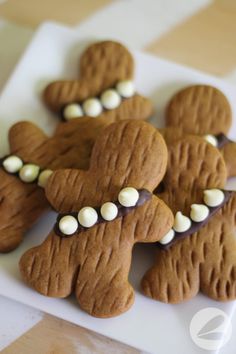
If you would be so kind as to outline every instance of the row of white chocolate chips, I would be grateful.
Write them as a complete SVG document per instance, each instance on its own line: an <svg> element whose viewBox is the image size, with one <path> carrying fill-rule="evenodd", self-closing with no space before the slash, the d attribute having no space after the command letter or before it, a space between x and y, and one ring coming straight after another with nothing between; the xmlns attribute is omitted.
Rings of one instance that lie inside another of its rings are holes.
<svg viewBox="0 0 236 354"><path fill-rule="evenodd" d="M191 207L190 218L184 215L179 211L176 213L173 228L158 242L164 245L168 244L172 241L175 236L175 232L181 233L186 231L190 229L192 222L193 221L198 223L204 221L208 217L210 212L208 207L216 207L223 203L225 196L222 190L216 189L210 189L204 191L203 199L206 205L202 204L192 204Z"/></svg>
<svg viewBox="0 0 236 354"><path fill-rule="evenodd" d="M218 140L214 135L208 134L206 135L204 135L203 138L209 143L215 147L218 147Z"/></svg>
<svg viewBox="0 0 236 354"><path fill-rule="evenodd" d="M78 213L77 218L71 215L66 215L61 218L58 225L60 232L68 236L73 234L78 230L79 224L83 227L89 228L93 226L97 223L98 219L98 214L96 210L92 207L86 206L81 209ZM118 200L120 204L124 207L132 207L136 205L139 199L139 194L138 190L132 187L126 187L121 190L118 195ZM100 209L100 213L102 217L106 221L112 221L117 217L118 213L118 208L116 204L112 202L107 202L102 205Z"/></svg>
<svg viewBox="0 0 236 354"><path fill-rule="evenodd" d="M22 159L15 155L12 155L7 157L3 160L2 165L5 171L11 174L13 174L18 173L21 180L22 181L26 183L31 183L37 181L38 186L44 188L50 175L51 175L53 171L48 169L46 169L42 171L40 171L40 167L38 165L29 163L30 164L24 164L22 160Z"/></svg>
<svg viewBox="0 0 236 354"><path fill-rule="evenodd" d="M80 117L86 115L86 116L95 117L101 114L104 108L105 109L109 110L117 108L120 105L122 98L129 98L133 96L135 92L133 82L129 80L118 82L115 88L105 90L100 96L100 99L96 98L89 98L85 100L82 104L74 103L69 104L64 108L63 113L63 117L68 120Z"/></svg>

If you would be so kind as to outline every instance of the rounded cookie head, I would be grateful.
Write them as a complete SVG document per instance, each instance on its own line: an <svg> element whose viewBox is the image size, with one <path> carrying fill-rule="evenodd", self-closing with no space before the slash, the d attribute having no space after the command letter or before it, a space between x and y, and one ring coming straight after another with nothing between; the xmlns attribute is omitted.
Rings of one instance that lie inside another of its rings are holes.
<svg viewBox="0 0 236 354"><path fill-rule="evenodd" d="M87 49L82 56L80 62L80 74L82 78L88 81L100 81L100 87L103 89L113 87L117 82L133 78L134 68L134 63L133 58L130 52L121 44L117 42L111 41L104 41L95 43L87 48Z"/></svg>
<svg viewBox="0 0 236 354"><path fill-rule="evenodd" d="M231 107L227 99L221 91L214 87L206 85L193 85L195 86L190 86L180 91L175 95L173 96L168 105L166 111L166 125L181 128L183 132L192 134L201 135L211 134L214 135L221 133L227 133L231 125L232 117Z"/></svg>
<svg viewBox="0 0 236 354"><path fill-rule="evenodd" d="M159 184L165 173L167 161L167 149L164 140L158 131L148 123L135 120L130 121L125 121L114 124L106 128L105 134L99 136L95 143L91 158L90 169L95 172L100 170L103 171L107 169L115 171L114 179L119 178L121 182L120 185L133 186L137 188L146 188L151 191L156 187L155 183Z"/></svg>
<svg viewBox="0 0 236 354"><path fill-rule="evenodd" d="M214 147L201 138L193 136L186 136L172 144L168 151L168 165L166 174L162 182L162 189L159 195L170 207L174 213L180 211L189 216L191 204L201 203L202 193L203 189L219 188L223 188L226 182L227 175L226 172L226 167L221 153Z"/></svg>

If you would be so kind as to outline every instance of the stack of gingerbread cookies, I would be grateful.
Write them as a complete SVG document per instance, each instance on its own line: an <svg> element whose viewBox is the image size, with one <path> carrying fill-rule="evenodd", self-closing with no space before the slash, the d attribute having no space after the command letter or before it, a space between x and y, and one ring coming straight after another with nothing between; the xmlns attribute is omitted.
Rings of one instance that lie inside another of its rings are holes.
<svg viewBox="0 0 236 354"><path fill-rule="evenodd" d="M134 303L134 290L128 281L134 243L151 243L156 252L156 261L140 281L143 293L156 300L168 303L178 303L192 298L200 291L211 298L221 301L236 300L236 241L234 235L236 224L236 192L225 190L227 178L236 175L236 144L226 137L233 117L227 98L218 89L205 85L195 85L184 89L171 98L166 110L166 127L159 130L147 122L154 110L150 100L137 93L133 82L134 62L131 53L122 45L111 40L90 45L80 58L80 77L73 80L62 80L50 83L43 92L43 99L46 105L58 119L58 125L52 137L46 136L42 130L30 122L20 122L11 127L9 134L10 154L0 159L0 203L1 207L0 232L0 253L13 251L23 240L26 233L50 206L58 213L51 231L42 244L30 249L22 255L19 266L22 277L26 284L45 296L64 298L75 292L80 307L92 316L101 317L112 317L127 311Z"/></svg>

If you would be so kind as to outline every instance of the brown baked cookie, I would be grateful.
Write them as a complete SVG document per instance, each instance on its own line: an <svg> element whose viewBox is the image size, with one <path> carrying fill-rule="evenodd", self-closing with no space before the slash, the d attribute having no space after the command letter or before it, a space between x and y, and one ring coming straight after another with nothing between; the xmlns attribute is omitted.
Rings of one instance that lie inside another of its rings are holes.
<svg viewBox="0 0 236 354"><path fill-rule="evenodd" d="M163 128L163 133L166 137L166 143L169 145L179 137L184 134L192 134L202 136L210 143L219 148L224 157L226 164L229 177L236 175L236 160L232 157L236 155L236 143L229 140L226 136L230 128L232 120L232 114L230 105L227 99L219 89L208 85L193 85L183 89L173 96L166 108L166 125L167 133Z"/></svg>
<svg viewBox="0 0 236 354"><path fill-rule="evenodd" d="M48 170L43 175L46 184L45 177L49 176L50 170L61 168L74 168L87 169L94 141L104 127L114 121L130 118L145 119L151 114L152 108L149 100L135 93L132 81L126 81L132 78L133 70L133 60L126 48L116 42L100 42L89 47L82 56L80 68L81 80L70 82L59 82L53 83L47 87L44 94L45 100L52 109L59 113L66 104L80 98L85 99L93 96L98 88L102 90L117 85L117 90L107 91L103 104L110 104L96 118L82 115L77 119L73 112L78 112L78 105L68 105L67 110L72 116L65 117L64 121L59 123L52 138L47 137L38 127L28 122L21 122L16 124L11 128L9 136L11 159L3 158L0 162L1 185L0 190L0 209L1 213L0 228L0 252L7 252L13 250L22 240L24 234L36 221L42 213L48 206L42 188L38 186L39 173ZM31 164L35 165L27 168L26 173L32 176L25 177L25 181L20 177L23 164ZM91 111L96 111L97 98L89 107ZM114 102L119 104L114 107Z"/></svg>
<svg viewBox="0 0 236 354"><path fill-rule="evenodd" d="M113 124L106 128L96 141L93 150L89 171L84 171L72 169L55 171L49 179L46 189L46 195L52 205L59 213L54 229L40 246L28 250L22 257L20 261L20 270L24 280L38 292L48 296L65 298L75 291L78 302L83 310L96 317L110 317L118 315L127 310L132 304L134 300L134 291L128 280L133 247L136 242L154 242L162 238L170 229L173 223L173 215L164 203L152 193L155 186L159 184L165 172L167 161L167 150L163 139L157 130L147 123L140 121L125 121Z"/></svg>
<svg viewBox="0 0 236 354"><path fill-rule="evenodd" d="M166 122L168 126L182 127L182 128L185 133L201 135L211 134L216 135L220 133L227 134L232 122L232 114L229 102L222 92L216 88L208 85L194 85L183 89L173 96L168 105L166 111Z"/></svg>
<svg viewBox="0 0 236 354"><path fill-rule="evenodd" d="M89 160L93 144L96 137L106 124L102 119L83 118L64 123L60 123L57 130L51 139L42 132L37 126L29 122L20 122L16 124L11 128L9 133L10 155L5 157L0 160L0 177L1 181L0 190L0 210L1 214L0 223L0 252L8 252L17 247L22 240L25 233L37 220L40 216L49 206L44 194L44 187L49 176L52 170L63 167L79 167L83 169L87 169L89 164Z"/></svg>
<svg viewBox="0 0 236 354"><path fill-rule="evenodd" d="M163 181L163 191L159 195L173 211L176 216L172 230L160 241L154 266L146 273L142 281L143 292L148 296L160 301L170 303L178 303L192 298L200 291L213 299L223 301L236 299L236 241L234 235L236 223L236 193L222 190L226 181L226 170L223 158L219 151L202 139L197 137L186 137L173 144L169 151L169 161L166 175Z"/></svg>
<svg viewBox="0 0 236 354"><path fill-rule="evenodd" d="M151 114L153 109L150 101L136 93L132 80L134 73L134 62L131 54L124 46L119 43L111 41L102 41L89 46L80 58L79 79L71 80L61 80L50 83L46 88L43 95L44 101L50 110L61 115L62 119L69 120L80 116L105 117L111 122L119 120L134 118L137 119L147 119Z"/></svg>

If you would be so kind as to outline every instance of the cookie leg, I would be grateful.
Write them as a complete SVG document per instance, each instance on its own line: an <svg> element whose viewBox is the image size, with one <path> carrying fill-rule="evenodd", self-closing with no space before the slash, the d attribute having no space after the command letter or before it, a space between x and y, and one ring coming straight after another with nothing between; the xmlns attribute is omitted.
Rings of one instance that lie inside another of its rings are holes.
<svg viewBox="0 0 236 354"><path fill-rule="evenodd" d="M134 292L128 281L128 274L130 266L132 249L127 243L117 249L105 248L99 253L95 250L92 250L87 256L82 263L77 281L76 295L81 308L90 314L96 317L110 317L118 315L128 310L133 303L134 299Z"/></svg>
<svg viewBox="0 0 236 354"><path fill-rule="evenodd" d="M5 225L7 226L1 226L0 233L0 253L7 253L12 251L17 248L22 241L24 233L21 228L16 228L13 226L9 226Z"/></svg>
<svg viewBox="0 0 236 354"><path fill-rule="evenodd" d="M8 252L16 248L22 240L24 235L37 220L38 218L47 207L48 205L42 190L32 184L27 185L23 183L17 178L4 172L4 171L0 169L0 181L1 179L0 193L0 253Z"/></svg>
<svg viewBox="0 0 236 354"><path fill-rule="evenodd" d="M157 257L155 265L146 273L142 280L141 286L145 295L162 302L169 303L179 303L195 296L199 290L199 257L194 251L193 245L192 248L188 239L173 246L168 250L157 250Z"/></svg>
<svg viewBox="0 0 236 354"><path fill-rule="evenodd" d="M53 297L59 297L64 298L71 294L75 283L78 271L78 243L76 238L63 239L59 237L52 231L42 245L31 249L24 254L21 259L19 265L21 273L27 284L28 284L41 294Z"/></svg>
<svg viewBox="0 0 236 354"><path fill-rule="evenodd" d="M200 287L202 292L214 300L223 301L236 300L236 243L233 235L222 235L219 243L221 247L215 247L218 245L211 245L211 253L209 253L205 261L200 268Z"/></svg>
<svg viewBox="0 0 236 354"><path fill-rule="evenodd" d="M236 194L234 194L232 198L227 202L221 211L211 221L208 225L207 237L209 240L206 249L206 255L200 267L200 283L201 291L208 296L216 300L222 301L235 300L236 298L236 242L235 237L232 233L235 227L236 213Z"/></svg>

